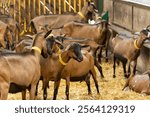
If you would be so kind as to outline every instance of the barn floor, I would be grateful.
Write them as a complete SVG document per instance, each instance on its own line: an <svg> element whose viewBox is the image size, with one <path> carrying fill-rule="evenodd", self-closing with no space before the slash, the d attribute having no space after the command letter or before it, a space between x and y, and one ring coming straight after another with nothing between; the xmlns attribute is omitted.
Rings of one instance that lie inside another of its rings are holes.
<svg viewBox="0 0 150 117"><path fill-rule="evenodd" d="M111 62L107 63L103 62L102 65L105 77L105 80L101 80L101 79L98 73L97 76L100 89L100 95L97 95L96 89L92 77L91 79L91 83L92 95L88 95L87 92L87 87L85 82L71 82L70 87L70 100L149 100L150 98L150 96L145 96L141 94L136 93L132 91L122 91L122 89L124 85L126 80L125 79L123 76L123 71L121 65L118 68L117 66L116 76L118 76L114 79L112 76L113 72L113 66ZM61 82L57 98L59 100L64 100L65 98L65 80L61 80ZM9 94L8 99L11 100L21 100L21 93L16 93L18 94ZM50 82L50 89L48 89L48 100L52 100L53 94L53 82ZM39 95L38 93L37 100L41 100L43 99L42 96L41 82L40 81ZM28 96L27 94L27 98L28 100Z"/></svg>

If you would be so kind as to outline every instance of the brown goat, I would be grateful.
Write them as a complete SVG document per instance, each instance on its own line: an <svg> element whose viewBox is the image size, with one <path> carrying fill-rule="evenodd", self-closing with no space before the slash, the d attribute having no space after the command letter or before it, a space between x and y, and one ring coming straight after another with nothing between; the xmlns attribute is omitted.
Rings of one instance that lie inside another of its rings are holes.
<svg viewBox="0 0 150 117"><path fill-rule="evenodd" d="M12 43L10 44L10 48L13 49L14 49L15 44L18 42L19 38L19 31L20 31L18 23L11 17L7 15L3 14L4 15L0 15L0 20L8 25L8 27L12 36Z"/></svg>
<svg viewBox="0 0 150 117"><path fill-rule="evenodd" d="M95 66L98 68L98 69L101 76L101 78L105 78L104 77L101 65L99 64L96 58L96 55L97 51L103 47L103 45L101 45L97 44L94 40L88 39L83 39L77 38L79 39L75 38L68 38L64 37L63 39L63 43L64 47L65 47L71 43L72 42L76 42L82 44L89 45L89 48L86 48L87 51L91 51L92 56L93 55L95 63L94 61Z"/></svg>
<svg viewBox="0 0 150 117"><path fill-rule="evenodd" d="M5 47L6 49L5 38L6 40L6 41L10 43L11 45L12 43L12 36L9 29L7 24L6 24L1 21L0 22L0 43L4 49Z"/></svg>
<svg viewBox="0 0 150 117"><path fill-rule="evenodd" d="M150 74L149 73L147 74L148 73L144 73L140 75L137 75L129 77L129 79L127 79L126 83L123 89L123 90L127 90L128 88L134 91L139 93L146 94L150 95Z"/></svg>
<svg viewBox="0 0 150 117"><path fill-rule="evenodd" d="M99 47L99 45L95 42L91 40L87 39L81 40L69 38L65 38L65 39L60 36L61 37L56 37L57 40L58 38L58 40L63 42L64 47L66 47L68 44L69 42L69 44L73 42L80 42L82 44L90 45L91 47L95 49ZM49 75L51 76L53 76L49 74L52 73L49 71L52 71L51 68L52 67L55 68L55 64L53 64L50 62L48 61L51 61L52 57L51 59L43 59L42 57L41 62L41 74L43 74L41 75L43 78L45 75L46 79ZM25 44L27 40L25 39L23 40L19 43L16 51L19 50L19 52L26 51L25 47L26 49L26 47L24 43L25 41ZM47 89L48 84L48 81L44 78L43 80L44 80L43 83L44 92L43 94L43 98L46 99L47 97L47 92L46 87ZM91 93L90 84L90 83L89 79L90 75L87 75L87 78L82 77L84 78L82 79L85 79L88 86L88 90L89 94ZM58 51L58 47L55 47L56 49L52 51L55 53ZM31 44L32 43L29 43L29 49ZM53 59L52 61L54 61L56 60L57 61L57 59ZM60 38L62 39L64 40L60 40ZM53 70L56 71L58 70ZM45 82L47 82L47 83L44 83ZM36 94L37 96L37 91ZM55 63L57 62L55 62L53 62ZM49 67L50 65L51 67ZM69 41L66 41L67 40ZM44 76L43 75L44 74Z"/></svg>
<svg viewBox="0 0 150 117"><path fill-rule="evenodd" d="M96 79L96 73L94 67L94 60L92 56L87 52L82 56L83 52L81 55L80 51L81 47L79 44L72 44L68 47L67 47L65 51L58 54L52 54L54 55L50 57L41 61L41 74L43 78L44 99L48 98L47 97L47 88L49 80L51 81L55 81L54 88L54 95L53 99L56 99L57 94L61 78L67 79L66 80L66 95L68 100L69 98L69 82L72 81L79 81L86 80L88 86L89 92L90 93L91 93L89 81L89 72L91 73L95 82L96 87L99 94L98 83ZM64 76L68 74L72 75L66 77ZM74 59L69 59L72 58ZM72 54L74 55L71 55ZM84 61L81 61L82 60ZM82 68L83 67L85 68Z"/></svg>
<svg viewBox="0 0 150 117"><path fill-rule="evenodd" d="M64 25L64 27L62 29L61 34L63 34L67 37L77 38L84 39L90 39L100 45L104 45L106 41L105 38L106 40L106 35L108 28L108 22L104 21L100 22L100 23L95 25L85 24L74 22L70 22ZM98 62L96 58L96 54L97 50L96 49L94 53L95 63L96 66L99 70L100 74L102 73L102 69ZM101 47L100 50L101 52ZM103 75L102 76L103 78Z"/></svg>
<svg viewBox="0 0 150 117"><path fill-rule="evenodd" d="M116 30L114 30L110 25L107 30L105 35L106 35L104 40L106 40L105 45L102 47L105 47L105 57L107 63L108 61L108 50L112 51L111 50L111 46L110 43L112 38L116 36L118 33ZM96 12L95 14L94 12L95 17L94 15L94 21L91 23L96 24L97 24L103 21L102 18L102 14ZM100 49L100 51L98 55L98 61L101 62L102 54L102 49Z"/></svg>
<svg viewBox="0 0 150 117"><path fill-rule="evenodd" d="M26 36L22 36L18 43L16 44L15 49L16 53L30 52L32 47L33 40L33 36L25 35Z"/></svg>
<svg viewBox="0 0 150 117"><path fill-rule="evenodd" d="M87 2L87 4L83 7L81 11L76 14L56 15L57 14L53 15L54 14L47 15L43 15L36 17L35 18L31 20L31 25L33 32L37 33L43 31L41 30L45 30L45 26L50 29L56 28L60 28L61 27L65 24L72 21L85 22L89 21L88 20L89 14L91 15L95 10L96 8L93 3L89 2Z"/></svg>
<svg viewBox="0 0 150 117"><path fill-rule="evenodd" d="M115 66L116 62L116 59L120 60L123 64L124 72L125 74L124 75L125 77L129 77L131 74L131 76L135 74L136 70L137 59L140 53L140 49L142 46L144 42L148 37L148 31L144 29L140 32L140 36L136 39L135 40L131 39L116 39L120 37L116 36L112 41L113 50L114 58L114 62L113 69L114 67L113 77L116 77L115 72L116 64ZM130 75L130 67L132 61L133 63L133 68ZM126 74L126 64L127 62L127 66L128 70Z"/></svg>
<svg viewBox="0 0 150 117"><path fill-rule="evenodd" d="M52 55L51 47L52 43L50 39L45 39L49 34L51 31L46 34L47 35L40 33L42 34L37 34L36 39L35 37L31 53L24 53L20 54L14 53L5 53L1 54L0 59L1 62L0 63L1 68L3 68L0 72L0 99L7 99L8 93L8 92L13 93L14 93L25 90L27 88L31 89L30 90L30 99L35 99L35 94L36 86L40 77L40 54L44 55L42 56L44 57L48 57L48 54ZM18 87L20 88L22 89L18 89ZM16 70L17 68L17 72ZM54 41L53 42L54 44Z"/></svg>

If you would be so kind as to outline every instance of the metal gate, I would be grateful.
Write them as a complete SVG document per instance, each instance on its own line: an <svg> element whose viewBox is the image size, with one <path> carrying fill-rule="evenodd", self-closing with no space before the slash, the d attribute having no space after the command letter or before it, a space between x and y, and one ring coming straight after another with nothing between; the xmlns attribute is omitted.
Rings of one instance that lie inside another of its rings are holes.
<svg viewBox="0 0 150 117"><path fill-rule="evenodd" d="M76 12L80 11L82 7L86 4L86 1L92 1L90 0L0 0L0 12L1 14L5 14L10 16L14 18L20 25L23 31L27 31L27 29L29 26L30 20L36 16L44 14L60 14L68 12Z"/></svg>

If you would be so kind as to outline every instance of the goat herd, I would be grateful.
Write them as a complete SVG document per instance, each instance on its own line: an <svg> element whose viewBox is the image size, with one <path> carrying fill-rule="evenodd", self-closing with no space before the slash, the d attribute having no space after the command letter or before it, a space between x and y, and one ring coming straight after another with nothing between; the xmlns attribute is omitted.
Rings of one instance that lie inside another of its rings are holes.
<svg viewBox="0 0 150 117"><path fill-rule="evenodd" d="M92 2L87 2L87 4L83 7L81 11L76 14L50 15L44 15L38 16L31 20L30 27L32 30L32 34L31 32L23 35L19 35L19 31L20 32L18 23L8 16L2 15L0 17L0 43L3 49L1 50L0 59L0 99L8 99L8 93L15 93L22 92L22 99L26 99L26 90L29 90L29 95L30 99L34 99L38 94L38 85L40 80L42 80L43 99L47 99L47 89L49 86L49 81L54 81L54 90L53 99L57 99L58 90L60 85L61 79L65 79L66 83L66 99L69 99L69 92L70 82L85 81L88 88L88 94L91 94L90 80L91 74L94 81L96 89L98 94L100 93L99 88L95 67L97 68L103 80L104 77L101 64L102 48L105 47L106 51L106 59L108 62L108 57L107 53L108 49L112 54L114 63L113 68L114 68L113 77L116 77L115 70L116 65L116 61L121 61L123 65L124 72L124 76L127 78L126 83L123 89L124 91L128 87L140 93L150 94L149 80L149 76L147 75L144 78L143 75L136 75L136 69L137 59L140 53L140 49L142 46L145 40L149 39L149 31L148 27L139 32L139 36L135 39L128 39L130 40L123 39L118 35L117 31L113 30L108 22L109 21L102 20L96 9L96 8ZM89 19L95 19L95 24L89 24L87 23ZM149 71L148 71L144 73L149 75ZM126 72L126 70L126 63L128 68Z"/></svg>

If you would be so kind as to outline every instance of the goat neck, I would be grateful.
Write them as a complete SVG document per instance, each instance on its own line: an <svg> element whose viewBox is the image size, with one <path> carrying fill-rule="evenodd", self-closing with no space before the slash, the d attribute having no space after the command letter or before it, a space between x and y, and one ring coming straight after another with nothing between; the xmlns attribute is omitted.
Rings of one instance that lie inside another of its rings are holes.
<svg viewBox="0 0 150 117"><path fill-rule="evenodd" d="M140 37L135 40L134 41L134 46L137 50L141 48L142 47L145 40L146 39L144 39L141 37Z"/></svg>
<svg viewBox="0 0 150 117"><path fill-rule="evenodd" d="M80 21L87 21L87 17L86 19L87 13L87 7L86 6L82 8L81 11L78 12L77 15L78 18L82 20Z"/></svg>
<svg viewBox="0 0 150 117"><path fill-rule="evenodd" d="M59 61L63 66L67 65L67 64L70 59L69 54L68 56L68 51L63 51L65 52L59 53Z"/></svg>
<svg viewBox="0 0 150 117"><path fill-rule="evenodd" d="M42 52L42 46L38 39L35 39L32 47L32 52L37 59L40 60L41 50ZM40 36L39 38L41 38Z"/></svg>

